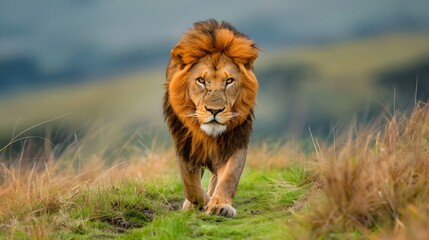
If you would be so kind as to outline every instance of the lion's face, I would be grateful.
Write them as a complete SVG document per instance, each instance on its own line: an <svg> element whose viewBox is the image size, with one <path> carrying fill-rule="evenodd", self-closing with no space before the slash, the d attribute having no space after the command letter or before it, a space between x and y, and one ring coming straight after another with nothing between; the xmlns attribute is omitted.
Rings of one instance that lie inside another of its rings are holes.
<svg viewBox="0 0 429 240"><path fill-rule="evenodd" d="M243 122L252 118L252 114L256 99L258 83L253 71L253 64L258 55L258 50L254 43L244 35L236 31L233 27L226 23L219 24L214 21L196 23L194 28L187 32L171 52L171 60L167 69L166 80L167 93L165 109L171 106L174 113L192 137L192 142L197 143L196 138L202 141L209 136L215 138L243 124ZM171 120L170 127L179 129L180 125ZM166 111L166 120L171 119L170 112Z"/></svg>
<svg viewBox="0 0 429 240"><path fill-rule="evenodd" d="M210 55L199 60L194 67L190 70L188 79L189 89L189 96L195 107L195 112L189 113L195 117L200 125L200 129L210 136L216 137L226 131L231 120L240 115L233 107L237 100L242 79L239 68L235 65L231 59L222 55L215 63Z"/></svg>
<svg viewBox="0 0 429 240"><path fill-rule="evenodd" d="M180 118L185 126L195 133L201 131L206 135L213 137L217 137L229 130L243 123L251 113L256 100L258 85L256 78L251 69L247 69L243 64L238 64L231 58L222 54L214 53L216 54L209 54L199 59L193 64L187 66L171 75L169 90L171 105L179 118Z"/></svg>

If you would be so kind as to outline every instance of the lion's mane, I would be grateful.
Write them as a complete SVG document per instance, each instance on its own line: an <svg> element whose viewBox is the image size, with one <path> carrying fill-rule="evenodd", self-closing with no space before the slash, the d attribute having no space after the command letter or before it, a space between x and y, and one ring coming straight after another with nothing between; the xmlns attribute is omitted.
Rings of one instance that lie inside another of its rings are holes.
<svg viewBox="0 0 429 240"><path fill-rule="evenodd" d="M212 170L217 168L229 159L232 154L238 149L246 148L252 131L253 115L253 108L255 104L258 86L256 78L253 72L253 63L257 56L259 50L249 38L235 29L230 24L225 22L220 23L212 19L207 21L195 23L193 28L187 32L171 52L171 57L166 74L165 92L163 105L164 111L164 117L174 141L178 156L185 161L190 169L195 169L201 166L205 166ZM222 54L230 58L239 68L244 79L241 83L239 97L232 108L241 115L231 123L227 131L219 137L215 138L207 135L200 130L199 124L195 119L186 117L190 112L195 111L195 107L189 97L188 88L188 72L197 61L210 54L213 62L217 61Z"/></svg>

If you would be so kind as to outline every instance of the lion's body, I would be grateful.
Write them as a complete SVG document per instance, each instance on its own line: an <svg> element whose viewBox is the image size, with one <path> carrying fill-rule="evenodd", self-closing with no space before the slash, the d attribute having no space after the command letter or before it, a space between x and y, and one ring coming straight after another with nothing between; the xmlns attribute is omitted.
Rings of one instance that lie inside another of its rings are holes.
<svg viewBox="0 0 429 240"><path fill-rule="evenodd" d="M179 168L184 185L186 197L188 201L184 203L184 208L191 206L207 207L207 213L229 216L235 216L235 211L230 205L244 165L247 147L252 130L253 114L253 107L255 103L258 84L253 72L253 63L257 56L258 50L252 41L225 22L220 24L214 20L195 23L193 28L187 32L171 53L171 59L167 69L166 76L164 103L164 115L175 145L178 157ZM199 173L203 166L209 168L213 175L209 190L209 196L203 191L200 185Z"/></svg>

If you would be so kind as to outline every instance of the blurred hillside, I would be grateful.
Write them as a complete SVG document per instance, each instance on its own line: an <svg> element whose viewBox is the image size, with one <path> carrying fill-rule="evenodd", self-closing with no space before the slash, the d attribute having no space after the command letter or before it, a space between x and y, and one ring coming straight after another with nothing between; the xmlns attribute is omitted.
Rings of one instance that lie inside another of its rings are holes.
<svg viewBox="0 0 429 240"><path fill-rule="evenodd" d="M383 112L390 115L396 110L406 111L412 107L416 99L426 101L429 97L429 35L407 35L396 34L349 42L274 53L266 57L256 71L257 75L261 82L261 89L259 97L261 115L273 114L271 118L259 119L265 123L259 130L265 133L285 135L299 137L305 132L308 136L307 126L313 127L313 131L324 136L330 133L334 126L341 128L355 120L359 122L368 122L379 116Z"/></svg>
<svg viewBox="0 0 429 240"><path fill-rule="evenodd" d="M319 137L329 138L333 130L349 124L354 118L358 123L370 121L382 112L389 114L395 110L410 108L415 99L428 100L429 93L429 2L425 0L397 1L390 0L347 2L338 0L326 1L287 1L273 0L261 2L236 1L230 2L202 2L190 0L170 3L131 1L55 1L45 0L36 2L18 0L0 3L0 148L26 128L32 129L19 136L25 138L17 142L16 149L20 149L26 136L43 143L50 139L54 144L75 142L91 130L106 132L106 139L114 129L122 129L138 139L143 144L150 145L152 141L169 142L167 131L162 119L161 101L165 67L169 57L169 51L193 22L210 18L229 21L239 30L251 37L263 50L256 64L255 72L260 82L254 139L279 138L305 139L309 136L308 127ZM41 127L36 125L46 121ZM46 139L29 137L36 136Z"/></svg>
<svg viewBox="0 0 429 240"><path fill-rule="evenodd" d="M308 124L315 134L326 139L335 127L339 128L350 123L353 118L361 122L367 122L379 116L383 110L388 114L393 112L393 108L405 110L412 106L415 99L416 81L417 83L417 99L427 100L429 95L429 34L402 35L396 34L362 40L297 49L292 51L263 52L256 65L255 72L260 82L254 139L279 138L304 138L308 137ZM0 107L2 114L0 125L1 145L5 145L11 138L13 130L17 133L40 122L66 114L63 118L54 121L31 132L44 137L47 127L55 132L60 129L57 141L64 140L62 136L72 136L70 133L76 132L82 136L91 124L96 130L107 131L111 128L123 127L133 135L139 128L141 140L151 142L155 136L162 142L168 141L167 132L162 115L162 103L164 75L164 68L155 71L132 74L66 87L54 87L32 92L25 92L12 97L0 98Z"/></svg>

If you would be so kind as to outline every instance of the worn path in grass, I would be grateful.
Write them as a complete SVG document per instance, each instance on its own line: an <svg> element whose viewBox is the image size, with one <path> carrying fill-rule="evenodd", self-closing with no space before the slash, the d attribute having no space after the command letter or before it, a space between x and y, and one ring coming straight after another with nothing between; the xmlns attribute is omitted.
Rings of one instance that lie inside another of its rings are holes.
<svg viewBox="0 0 429 240"><path fill-rule="evenodd" d="M290 209L294 209L301 204L296 204L309 190L309 175L303 166L296 164L287 168L270 170L260 170L252 168L245 168L233 205L237 211L237 217L232 219L218 216L210 216L198 211L181 211L181 205L183 201L183 190L177 174L147 181L123 179L106 185L86 185L63 189L54 183L46 186L47 189L38 189L39 193L30 194L31 201L24 205L17 206L10 204L0 215L0 239L202 239L281 239L290 238L288 228L292 217ZM204 186L208 186L209 174L206 174L203 179Z"/></svg>
<svg viewBox="0 0 429 240"><path fill-rule="evenodd" d="M178 178L172 178L158 182L122 182L109 187L87 189L72 202L71 207L60 213L55 213L35 220L41 227L46 226L57 225L46 237L57 239L202 239L284 239L290 237L287 228L291 215L289 210L308 190L306 184L307 174L303 167L296 166L280 170L260 170L245 168L233 205L237 211L237 217L233 219L215 216L210 216L198 211L184 211L180 210L183 199L182 187ZM21 236L18 231L13 234L16 238L26 239L24 232ZM203 180L206 187L209 174L205 174ZM58 218L63 218L63 222L58 222Z"/></svg>
<svg viewBox="0 0 429 240"><path fill-rule="evenodd" d="M270 170L262 170L251 168L246 168L241 179L233 205L237 211L237 217L232 219L218 216L210 216L198 211L182 211L181 206L184 198L182 186L177 174L147 181L139 180L128 180L124 179L101 185L93 184L87 185L83 183L73 187L61 188L61 184L52 183L44 187L38 188L37 193L30 193L30 202L24 205L17 206L10 204L0 215L0 239L202 239L281 239L290 238L288 228L292 217L290 209L295 209L302 198L309 190L309 175L303 166L296 164L287 168ZM203 179L204 186L208 186L209 174L206 174ZM20 200L15 198L16 203L20 205Z"/></svg>
<svg viewBox="0 0 429 240"><path fill-rule="evenodd" d="M306 191L305 186L306 173L302 168L296 167L292 167L282 171L278 170L272 171L262 171L246 169L239 186L239 190L234 200L234 205L237 210L237 217L232 219L214 216L208 216L200 212L194 211L185 212L180 210L165 212L156 217L148 224L142 228L132 229L119 238L130 239L135 239L139 238L150 239L180 239L193 238L216 239L283 239L289 235L286 228L290 214L288 210ZM173 191L164 193L163 197L170 197L176 198L170 201L173 205L179 207L182 200L181 192ZM284 188L284 184L291 184L289 189ZM204 178L206 185L208 179L206 175Z"/></svg>

